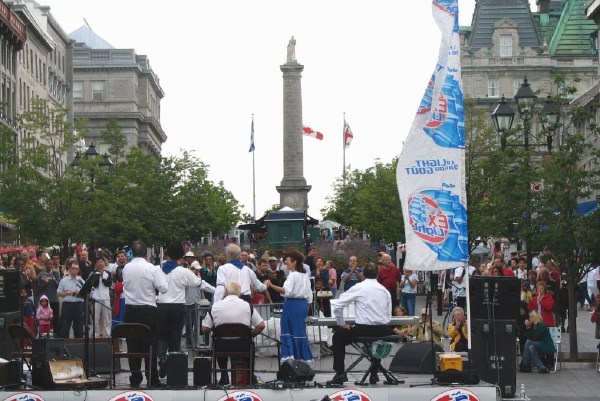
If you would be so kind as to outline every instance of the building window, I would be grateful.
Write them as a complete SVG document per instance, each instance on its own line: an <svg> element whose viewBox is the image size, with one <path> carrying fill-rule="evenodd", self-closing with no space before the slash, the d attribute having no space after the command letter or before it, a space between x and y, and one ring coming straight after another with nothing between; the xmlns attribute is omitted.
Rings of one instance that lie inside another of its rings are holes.
<svg viewBox="0 0 600 401"><path fill-rule="evenodd" d="M512 36L510 35L501 35L500 38L500 57L512 57Z"/></svg>
<svg viewBox="0 0 600 401"><path fill-rule="evenodd" d="M499 86L498 79L488 79L488 87L487 96L493 98L498 98L499 96Z"/></svg>
<svg viewBox="0 0 600 401"><path fill-rule="evenodd" d="M73 81L73 90L72 92L74 101L75 100L83 100L83 81Z"/></svg>
<svg viewBox="0 0 600 401"><path fill-rule="evenodd" d="M100 101L104 100L104 82L102 81L94 81L90 84L92 84L92 100L96 101Z"/></svg>

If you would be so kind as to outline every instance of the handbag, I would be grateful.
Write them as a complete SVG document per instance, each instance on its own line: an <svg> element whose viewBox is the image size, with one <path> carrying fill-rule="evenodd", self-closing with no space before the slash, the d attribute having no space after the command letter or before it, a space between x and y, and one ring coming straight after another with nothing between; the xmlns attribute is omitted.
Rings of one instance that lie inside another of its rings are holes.
<svg viewBox="0 0 600 401"><path fill-rule="evenodd" d="M333 292L331 291L319 290L321 291L317 291L317 298L332 298L333 296Z"/></svg>

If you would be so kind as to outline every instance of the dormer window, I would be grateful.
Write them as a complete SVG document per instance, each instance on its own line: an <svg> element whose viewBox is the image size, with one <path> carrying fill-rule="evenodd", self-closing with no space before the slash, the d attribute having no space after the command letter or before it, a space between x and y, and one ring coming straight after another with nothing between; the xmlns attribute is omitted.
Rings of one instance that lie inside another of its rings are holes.
<svg viewBox="0 0 600 401"><path fill-rule="evenodd" d="M513 46L512 35L500 35L500 57L512 57L513 53L512 54Z"/></svg>

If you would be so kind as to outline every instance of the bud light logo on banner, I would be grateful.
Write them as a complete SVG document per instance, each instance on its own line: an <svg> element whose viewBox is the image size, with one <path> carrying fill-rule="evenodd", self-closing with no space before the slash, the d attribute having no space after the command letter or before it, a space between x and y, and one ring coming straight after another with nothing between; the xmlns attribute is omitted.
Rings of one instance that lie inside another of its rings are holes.
<svg viewBox="0 0 600 401"><path fill-rule="evenodd" d="M32 393L18 393L4 399L4 401L44 401L44 398L36 394Z"/></svg>
<svg viewBox="0 0 600 401"><path fill-rule="evenodd" d="M468 239L466 235L467 212L457 196L446 190L425 190L410 196L407 202L410 226L415 234L432 250L437 253L439 261L449 261L466 259L468 251Z"/></svg>
<svg viewBox="0 0 600 401"><path fill-rule="evenodd" d="M345 389L336 392L330 395L329 394L329 398L334 401L372 401L372 399L365 393L359 390L355 389Z"/></svg>
<svg viewBox="0 0 600 401"><path fill-rule="evenodd" d="M262 401L261 397L253 392L245 391L233 391L218 399L218 401Z"/></svg>
<svg viewBox="0 0 600 401"><path fill-rule="evenodd" d="M455 388L446 391L434 397L431 401L479 401L479 398L472 392L468 390L459 388Z"/></svg>
<svg viewBox="0 0 600 401"><path fill-rule="evenodd" d="M140 391L129 391L116 395L108 401L154 401L154 399L148 394L144 392Z"/></svg>

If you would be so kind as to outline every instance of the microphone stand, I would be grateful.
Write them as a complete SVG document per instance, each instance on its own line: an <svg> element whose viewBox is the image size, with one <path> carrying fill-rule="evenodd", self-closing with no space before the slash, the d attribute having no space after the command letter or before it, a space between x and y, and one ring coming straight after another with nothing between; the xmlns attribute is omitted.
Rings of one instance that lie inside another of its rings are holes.
<svg viewBox="0 0 600 401"><path fill-rule="evenodd" d="M282 342L277 339L268 335L261 333L258 334L269 339L273 341L277 344L277 352L278 372L278 376L281 369L280 350Z"/></svg>

